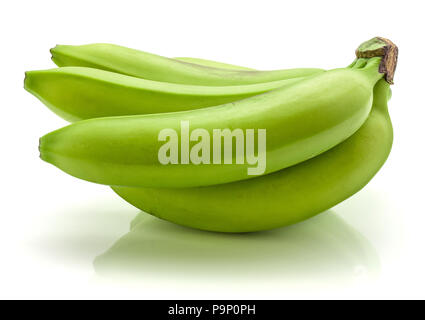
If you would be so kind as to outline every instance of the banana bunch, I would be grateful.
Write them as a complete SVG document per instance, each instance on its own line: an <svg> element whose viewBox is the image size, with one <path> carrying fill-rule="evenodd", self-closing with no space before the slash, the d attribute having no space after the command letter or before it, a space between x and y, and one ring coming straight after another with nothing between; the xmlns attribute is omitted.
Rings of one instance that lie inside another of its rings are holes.
<svg viewBox="0 0 425 320"><path fill-rule="evenodd" d="M328 70L310 68L262 71L196 58L167 58L114 45L98 44L79 46L58 46L51 50L53 60L60 68L26 73L25 88L58 115L74 123L46 135L40 139L40 157L71 175L92 182L108 185L126 201L146 212L174 223L204 230L227 232L246 232L270 229L295 223L315 215L346 199L364 187L377 172L388 157L392 143L392 128L387 106L391 93L389 86L392 82L397 61L398 49L391 41L383 38L374 38L360 45L356 52L357 59L348 67Z"/></svg>

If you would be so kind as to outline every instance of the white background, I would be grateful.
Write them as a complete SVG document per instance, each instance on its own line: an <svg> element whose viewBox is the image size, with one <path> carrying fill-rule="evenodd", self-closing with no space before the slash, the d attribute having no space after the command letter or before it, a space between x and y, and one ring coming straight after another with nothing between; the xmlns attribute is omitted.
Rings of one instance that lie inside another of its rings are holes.
<svg viewBox="0 0 425 320"><path fill-rule="evenodd" d="M425 298L424 221L424 138L423 67L424 45L421 41L424 28L422 1L148 1L74 1L10 1L2 5L0 22L1 38L1 116L0 286L0 298L254 298ZM128 236L129 222L140 212L120 199L107 187L79 181L38 159L38 137L66 124L23 89L24 70L53 68L48 49L57 44L83 44L97 42L110 42L168 56L189 56L206 58L263 69L302 67L331 68L345 66L353 60L355 48L362 42L378 35L392 39L401 49L390 108L395 137L393 149L388 161L371 183L355 196L322 215L296 226L258 234L226 236L189 230L146 216L143 227L136 236ZM131 257L131 264L120 260L121 255ZM94 265L94 259L107 251ZM119 245L109 250L120 239Z"/></svg>

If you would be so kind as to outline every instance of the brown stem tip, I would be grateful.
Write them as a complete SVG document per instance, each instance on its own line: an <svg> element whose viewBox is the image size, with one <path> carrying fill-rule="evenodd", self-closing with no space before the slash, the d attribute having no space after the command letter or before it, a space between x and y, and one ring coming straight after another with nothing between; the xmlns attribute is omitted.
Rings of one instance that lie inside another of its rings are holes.
<svg viewBox="0 0 425 320"><path fill-rule="evenodd" d="M398 54L398 47L391 41L385 38L380 37L376 37L363 43L357 48L356 53L357 58L362 58L383 57L379 67L379 72L385 74L385 78L388 83L393 84L393 80L397 64Z"/></svg>

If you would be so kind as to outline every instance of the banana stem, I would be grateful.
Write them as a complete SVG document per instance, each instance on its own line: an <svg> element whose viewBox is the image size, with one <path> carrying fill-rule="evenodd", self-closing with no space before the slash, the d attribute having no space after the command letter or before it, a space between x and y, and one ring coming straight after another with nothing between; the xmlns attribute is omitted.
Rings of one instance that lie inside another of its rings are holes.
<svg viewBox="0 0 425 320"><path fill-rule="evenodd" d="M363 43L357 48L356 53L357 58L362 58L383 57L379 66L379 72L385 74L385 79L389 84L393 84L393 80L397 64L398 56L398 47L391 41L385 38L379 37L375 37Z"/></svg>

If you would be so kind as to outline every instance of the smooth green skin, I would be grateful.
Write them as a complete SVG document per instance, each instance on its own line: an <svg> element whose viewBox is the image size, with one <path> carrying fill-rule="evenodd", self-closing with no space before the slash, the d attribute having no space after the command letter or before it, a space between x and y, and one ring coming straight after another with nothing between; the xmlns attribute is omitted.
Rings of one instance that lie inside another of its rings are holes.
<svg viewBox="0 0 425 320"><path fill-rule="evenodd" d="M340 143L357 131L367 118L371 108L374 84L383 76L378 72L379 58L370 59L366 67L359 69L337 69L320 74L284 88L278 89L256 96L221 106L172 113L91 119L75 123L46 135L40 139L40 154L41 158L74 176L92 182L114 186L155 187L189 187L213 185L257 177L247 174L250 164L236 164L234 151L232 164L185 164L163 165L158 161L158 151L164 142L158 140L158 134L162 129L171 128L180 133L180 121L189 121L191 129L202 128L208 131L211 137L213 129L227 128L234 129L267 129L266 173L274 172L314 157ZM197 143L192 141L191 146Z"/></svg>
<svg viewBox="0 0 425 320"><path fill-rule="evenodd" d="M387 108L387 100L389 96L389 85L381 79L375 87L373 107L368 119L358 131L345 141L328 151L314 158L272 174L253 179L221 185L206 187L173 189L167 188L143 188L113 187L114 191L126 201L144 211L165 220L186 226L204 230L226 232L246 232L270 229L285 226L304 220L322 212L343 201L363 188L379 170L386 160L391 150L393 135L391 122Z"/></svg>
<svg viewBox="0 0 425 320"><path fill-rule="evenodd" d="M257 84L238 86L198 86L161 82L137 78L107 71L83 67L64 67L47 70L26 72L24 84L25 89L34 95L54 112L66 120L72 122L80 120L102 117L132 115L171 112L182 111L214 106L239 100L266 92L280 87L284 87L302 80L303 78L290 79Z"/></svg>
<svg viewBox="0 0 425 320"><path fill-rule="evenodd" d="M51 49L52 59L59 67L70 66L75 66L90 67L151 80L175 83L198 85L220 86L253 84L287 79L290 78L303 77L322 72L322 69L312 68L287 69L283 70L265 71L234 70L234 69L210 67L203 65L191 63L164 57L112 44L90 44L78 46L59 45Z"/></svg>
<svg viewBox="0 0 425 320"><path fill-rule="evenodd" d="M255 69L250 68L231 64L220 62L215 61L206 59L189 57L177 57L173 59L185 62L201 65L209 67L220 68L235 70L239 70L254 71Z"/></svg>

